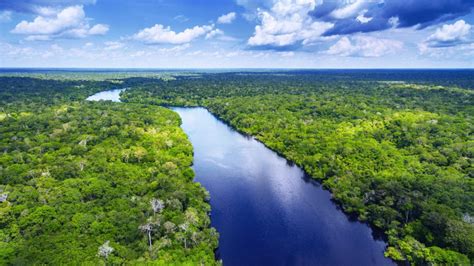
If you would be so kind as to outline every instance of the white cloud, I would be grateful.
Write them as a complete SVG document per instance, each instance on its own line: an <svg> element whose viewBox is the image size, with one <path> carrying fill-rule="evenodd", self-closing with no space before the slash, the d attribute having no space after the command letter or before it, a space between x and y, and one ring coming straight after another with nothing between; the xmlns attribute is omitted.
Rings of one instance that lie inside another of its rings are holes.
<svg viewBox="0 0 474 266"><path fill-rule="evenodd" d="M225 57L236 57L241 55L242 54L238 51L232 51L234 52L229 52L225 54Z"/></svg>
<svg viewBox="0 0 474 266"><path fill-rule="evenodd" d="M24 20L18 24L16 26L12 31L12 33L22 34L37 35L48 35L57 34L63 31L68 29L73 28L81 24L85 18L85 14L83 10L82 6L72 6L65 9L56 14L56 16L52 18L40 16L36 17L33 22L28 22Z"/></svg>
<svg viewBox="0 0 474 266"><path fill-rule="evenodd" d="M463 20L459 20L453 24L446 24L436 30L436 32L428 37L426 41L427 46L432 47L441 47L454 46L461 43L465 42L470 31L472 27L471 25L467 23Z"/></svg>
<svg viewBox="0 0 474 266"><path fill-rule="evenodd" d="M192 46L188 43L180 45L179 45L169 48L163 48L159 49L159 52L166 53L175 52L179 52L187 49L191 47Z"/></svg>
<svg viewBox="0 0 474 266"><path fill-rule="evenodd" d="M50 47L53 51L58 52L62 52L63 50L63 48L57 44L52 44Z"/></svg>
<svg viewBox="0 0 474 266"><path fill-rule="evenodd" d="M346 56L351 55L354 49L352 44L348 37L342 37L341 39L329 48L329 50L327 50L327 53L333 55L339 55Z"/></svg>
<svg viewBox="0 0 474 266"><path fill-rule="evenodd" d="M194 26L196 27L185 29L184 31L176 33L175 31L172 31L170 27L166 27L160 24L157 24L152 27L143 29L131 37L136 40L142 41L148 44L181 44L188 43L199 37L205 35L210 32L214 29L214 25Z"/></svg>
<svg viewBox="0 0 474 266"><path fill-rule="evenodd" d="M366 36L355 36L350 39L348 37L344 37L340 38L338 42L331 46L325 53L332 55L347 56L374 57L378 57L389 54L392 54L399 50L403 48L403 43L399 41L387 39L383 39Z"/></svg>
<svg viewBox="0 0 474 266"><path fill-rule="evenodd" d="M463 20L459 20L452 24L446 24L436 29L437 30L422 42L418 44L419 54L437 58L450 58L468 56L472 56L474 52L474 43L469 40L469 35L473 26Z"/></svg>
<svg viewBox="0 0 474 266"><path fill-rule="evenodd" d="M148 44L181 44L190 42L197 38L202 36L213 30L214 26L215 25L196 26L177 33L172 31L170 27L166 27L160 24L156 24L155 26L141 30L132 37L135 40L142 41Z"/></svg>
<svg viewBox="0 0 474 266"><path fill-rule="evenodd" d="M366 14L368 10L367 9L363 9L365 10L362 10L356 18L356 20L363 24L370 22L373 18L371 17L365 17L365 12Z"/></svg>
<svg viewBox="0 0 474 266"><path fill-rule="evenodd" d="M104 24L97 24L88 30L90 31L88 31L90 35L103 35L107 33L109 29L109 26Z"/></svg>
<svg viewBox="0 0 474 266"><path fill-rule="evenodd" d="M129 55L131 57L141 57L146 55L148 54L144 51L141 50L139 51L134 52Z"/></svg>
<svg viewBox="0 0 474 266"><path fill-rule="evenodd" d="M183 23L184 22L189 21L189 18L183 15L178 15L173 18L173 19L178 21L179 22Z"/></svg>
<svg viewBox="0 0 474 266"><path fill-rule="evenodd" d="M69 30L62 33L61 37L76 38L84 38L88 36L95 35L105 35L108 31L110 26L102 24L97 24L90 28L86 27L82 28L78 28Z"/></svg>
<svg viewBox="0 0 474 266"><path fill-rule="evenodd" d="M221 24L228 24L232 23L235 19L236 17L236 13L234 12L230 12L230 13L223 15L218 18L217 22Z"/></svg>
<svg viewBox="0 0 474 266"><path fill-rule="evenodd" d="M202 52L204 51L199 50L195 50L197 51L189 52L185 55L190 56L198 56L204 53Z"/></svg>
<svg viewBox="0 0 474 266"><path fill-rule="evenodd" d="M116 50L124 47L125 45L124 43L116 41L110 41L103 43L105 44L105 48L103 49L108 50Z"/></svg>
<svg viewBox="0 0 474 266"><path fill-rule="evenodd" d="M224 35L224 32L222 30L218 29L215 29L211 31L206 34L205 39L210 39L215 37L216 36L220 35Z"/></svg>
<svg viewBox="0 0 474 266"><path fill-rule="evenodd" d="M451 60L455 58L464 59L474 56L474 43L464 43L454 46L435 47L431 47L426 43L422 43L418 45L419 53L424 56L427 56L435 58L449 59Z"/></svg>
<svg viewBox="0 0 474 266"><path fill-rule="evenodd" d="M53 16L60 12L60 9L49 6L35 6L33 9L34 13L39 15L42 16Z"/></svg>
<svg viewBox="0 0 474 266"><path fill-rule="evenodd" d="M52 44L48 49L41 53L39 53L42 58L49 58L60 55L64 50L62 47L57 44Z"/></svg>
<svg viewBox="0 0 474 266"><path fill-rule="evenodd" d="M292 57L296 54L292 51L288 51L290 52L279 52L278 54L283 57Z"/></svg>
<svg viewBox="0 0 474 266"><path fill-rule="evenodd" d="M148 44L176 44L174 45L188 44L196 39L204 36L206 40L218 37L219 40L224 40L228 41L222 30L215 28L214 24L198 26L186 29L180 32L176 32L172 30L169 26L165 26L160 24L155 24L154 26L140 30L130 38ZM172 49L170 48L163 48L166 49Z"/></svg>
<svg viewBox="0 0 474 266"><path fill-rule="evenodd" d="M92 35L104 35L109 29L108 25L101 24L97 24L91 27L88 23L82 6L70 6L49 16L37 16L33 21L29 22L24 20L17 24L15 28L10 32L17 34L30 35L25 39L30 40L48 40L56 38L83 38Z"/></svg>
<svg viewBox="0 0 474 266"><path fill-rule="evenodd" d="M309 13L316 7L316 0L277 0L270 10L258 10L258 15L260 19L260 25L256 25L254 35L248 41L248 45L253 46L268 46L281 47L299 44L307 45L312 43L321 39L321 35L326 31L334 26L332 23L326 22L314 21Z"/></svg>
<svg viewBox="0 0 474 266"><path fill-rule="evenodd" d="M26 37L25 40L30 41L48 41L53 39L48 35L30 35Z"/></svg>
<svg viewBox="0 0 474 266"><path fill-rule="evenodd" d="M363 9L370 1L362 0L358 0L354 1L347 1L347 5L344 6L331 12L330 16L331 16L336 19L344 19L348 18L353 17Z"/></svg>
<svg viewBox="0 0 474 266"><path fill-rule="evenodd" d="M389 25L393 28L397 28L399 26L400 22L399 17L393 16L394 17L390 17L388 21Z"/></svg>

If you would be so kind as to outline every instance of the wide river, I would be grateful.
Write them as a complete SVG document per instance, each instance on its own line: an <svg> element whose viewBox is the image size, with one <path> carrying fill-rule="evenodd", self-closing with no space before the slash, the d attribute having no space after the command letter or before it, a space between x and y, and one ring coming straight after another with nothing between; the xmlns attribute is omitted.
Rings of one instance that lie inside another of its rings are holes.
<svg viewBox="0 0 474 266"><path fill-rule="evenodd" d="M331 195L316 182L307 177L300 168L290 163L254 139L240 134L219 120L204 108L171 108L179 114L182 120L182 127L188 136L194 148L194 169L196 173L196 181L201 183L211 194L211 222L220 234L217 256L226 265L393 265L392 261L382 256L386 245L384 241L374 239L371 229L365 224L350 220L331 200ZM120 91L116 91L117 97Z"/></svg>
<svg viewBox="0 0 474 266"><path fill-rule="evenodd" d="M192 142L194 149L194 169L196 173L196 181L201 183L210 193L212 210L211 215L212 225L220 234L218 255L226 265L379 265L392 264L390 260L384 258L383 253L386 244L382 241L374 240L371 229L364 224L351 221L331 200L330 193L306 176L302 170L276 154L254 139L240 134L219 120L204 108L172 108L182 118L182 127Z"/></svg>

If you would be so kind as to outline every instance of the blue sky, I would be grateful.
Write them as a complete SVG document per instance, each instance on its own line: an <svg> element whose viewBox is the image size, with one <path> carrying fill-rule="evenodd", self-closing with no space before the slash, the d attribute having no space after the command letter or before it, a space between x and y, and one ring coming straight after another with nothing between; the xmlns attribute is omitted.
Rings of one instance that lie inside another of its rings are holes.
<svg viewBox="0 0 474 266"><path fill-rule="evenodd" d="M88 67L159 68L473 68L474 63L474 0L137 0L133 1L117 0L1 0L0 5L0 67Z"/></svg>

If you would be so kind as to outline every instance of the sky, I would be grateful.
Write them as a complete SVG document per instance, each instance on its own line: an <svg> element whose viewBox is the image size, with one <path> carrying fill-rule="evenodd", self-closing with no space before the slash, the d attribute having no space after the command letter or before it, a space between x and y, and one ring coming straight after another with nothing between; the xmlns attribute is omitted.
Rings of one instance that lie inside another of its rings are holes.
<svg viewBox="0 0 474 266"><path fill-rule="evenodd" d="M52 67L105 68L474 68L474 0L133 0L0 0L0 67Z"/></svg>

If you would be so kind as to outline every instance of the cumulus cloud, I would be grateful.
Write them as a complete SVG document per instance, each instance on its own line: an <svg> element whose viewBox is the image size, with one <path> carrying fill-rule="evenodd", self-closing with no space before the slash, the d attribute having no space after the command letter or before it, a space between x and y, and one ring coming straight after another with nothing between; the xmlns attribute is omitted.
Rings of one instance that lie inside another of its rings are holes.
<svg viewBox="0 0 474 266"><path fill-rule="evenodd" d="M395 40L377 38L365 36L356 36L349 38L344 36L327 50L325 53L331 55L345 56L368 57L378 57L389 54L392 54L399 50L403 47L403 43Z"/></svg>
<svg viewBox="0 0 474 266"><path fill-rule="evenodd" d="M216 37L214 36L224 35L224 32L222 30L218 29L213 29L213 30L207 33L205 37L205 39L210 39Z"/></svg>
<svg viewBox="0 0 474 266"><path fill-rule="evenodd" d="M101 24L97 24L91 27L88 22L82 6L71 6L59 11L55 14L50 16L37 16L33 21L29 22L24 20L17 24L15 28L10 33L28 35L26 39L29 40L48 40L56 38L83 38L92 35L104 35L109 29L108 25Z"/></svg>
<svg viewBox="0 0 474 266"><path fill-rule="evenodd" d="M218 23L223 24L228 24L232 23L235 19L236 17L236 13L234 12L230 12L230 13L220 16L217 20Z"/></svg>
<svg viewBox="0 0 474 266"><path fill-rule="evenodd" d="M368 5L369 1L363 0L357 0L355 1L346 1L347 4L333 10L330 14L330 16L336 19L343 19L352 18L356 16L361 10L364 7Z"/></svg>
<svg viewBox="0 0 474 266"><path fill-rule="evenodd" d="M109 26L104 24L97 24L88 30L88 33L91 35L103 35L107 33L109 29Z"/></svg>
<svg viewBox="0 0 474 266"><path fill-rule="evenodd" d="M270 10L258 10L260 25L255 26L255 31L253 35L248 41L248 45L253 46L266 46L274 48L279 48L298 45L306 45L318 40L324 32L333 27L332 23L313 20L309 14L316 7L316 0L280 0L275 2Z"/></svg>
<svg viewBox="0 0 474 266"><path fill-rule="evenodd" d="M464 15L468 14L474 6L474 1L470 0L459 0L455 1L437 0L421 0L411 1L389 0L377 1L355 0L344 0L328 1L322 0L316 9L312 12L312 16L317 19L331 22L336 25L324 35L334 35L349 34L357 32L369 32L383 30L394 27L399 28L412 27L423 28Z"/></svg>
<svg viewBox="0 0 474 266"><path fill-rule="evenodd" d="M421 55L426 55L440 58L445 57L450 58L468 56L474 55L474 43L469 40L469 35L473 26L463 20L459 20L452 24L445 24L437 28L435 32L418 45L418 49Z"/></svg>
<svg viewBox="0 0 474 266"><path fill-rule="evenodd" d="M453 46L445 46L431 47L426 43L424 42L417 46L421 55L427 56L435 58L454 59L454 58L461 59L465 59L466 57L470 57L474 56L474 43L463 43Z"/></svg>
<svg viewBox="0 0 474 266"><path fill-rule="evenodd" d="M37 55L31 47L20 46L14 45L7 43L0 42L0 53L1 53L3 57L26 58L32 57Z"/></svg>
<svg viewBox="0 0 474 266"><path fill-rule="evenodd" d="M272 16L278 25L287 23L294 25L297 20L304 21L303 29L312 22L329 23L324 25L333 25L325 30L323 36L329 36L346 35L359 32L371 32L384 30L392 28L400 28L413 27L420 29L456 18L470 13L474 6L474 0L458 0L454 1L438 0L409 0L405 1L397 0L257 0L253 1L247 0L235 0L239 4L248 9L244 16L250 19L254 17L261 19L261 28L265 28L264 19ZM284 16L278 11L293 10L294 14L288 14ZM291 36L284 36L288 43L294 40Z"/></svg>
<svg viewBox="0 0 474 266"><path fill-rule="evenodd" d="M452 24L446 24L439 28L437 28L435 33L431 35L427 38L426 42L429 47L443 47L454 46L463 43L467 41L467 37L471 30L472 26L463 20L459 20Z"/></svg>
<svg viewBox="0 0 474 266"><path fill-rule="evenodd" d="M374 18L370 17L366 17L365 14L369 10L365 9L361 11L360 10L359 14L356 18L356 20L360 23L364 24L369 22Z"/></svg>
<svg viewBox="0 0 474 266"><path fill-rule="evenodd" d="M33 22L28 22L24 20L18 24L16 26L12 31L12 33L33 35L34 34L41 34L45 35L56 34L61 32L67 29L72 28L82 23L85 17L85 14L81 6L73 6L65 9L60 12L54 17L50 18L41 16L36 17Z"/></svg>
<svg viewBox="0 0 474 266"><path fill-rule="evenodd" d="M171 30L170 26L166 27L160 24L157 24L152 27L143 29L131 37L136 40L141 41L147 44L182 44L191 42L195 39L205 35L209 33L214 29L214 25L210 25L196 26L192 28L185 29L184 31L178 33L172 30Z"/></svg>

